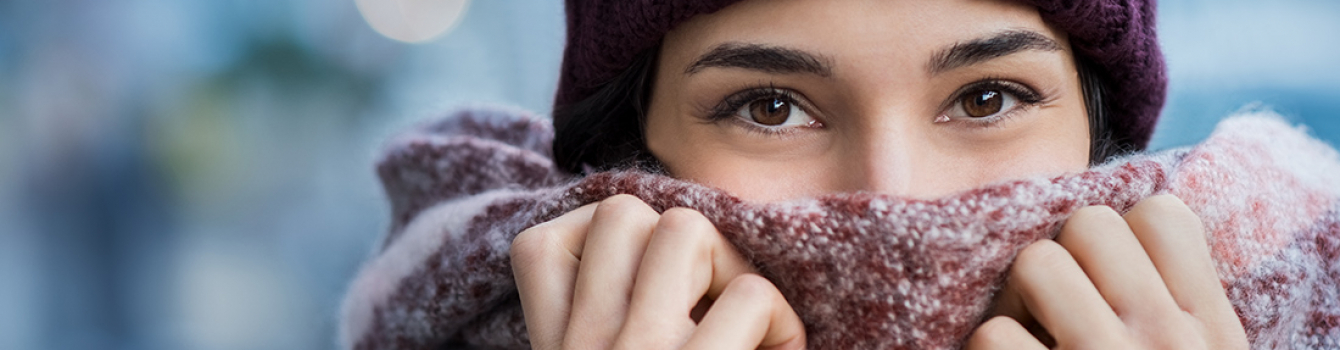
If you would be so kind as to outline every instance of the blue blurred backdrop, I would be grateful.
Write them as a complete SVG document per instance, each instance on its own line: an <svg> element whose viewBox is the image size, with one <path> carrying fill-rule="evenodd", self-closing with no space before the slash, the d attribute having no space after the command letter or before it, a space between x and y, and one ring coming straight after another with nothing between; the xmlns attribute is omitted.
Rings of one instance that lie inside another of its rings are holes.
<svg viewBox="0 0 1340 350"><path fill-rule="evenodd" d="M473 1L452 31L420 45L398 42L377 34L363 19L353 1L279 0L0 0L0 349L325 349L334 347L336 318L341 292L388 224L388 211L370 165L378 148L390 134L449 107L469 103L502 103L547 114L555 86L563 36L562 5L558 0ZM1188 144L1204 139L1218 119L1251 103L1273 108L1334 144L1340 133L1340 2L1329 0L1165 0L1160 7L1160 30L1171 73L1171 96L1153 143L1156 149Z"/></svg>

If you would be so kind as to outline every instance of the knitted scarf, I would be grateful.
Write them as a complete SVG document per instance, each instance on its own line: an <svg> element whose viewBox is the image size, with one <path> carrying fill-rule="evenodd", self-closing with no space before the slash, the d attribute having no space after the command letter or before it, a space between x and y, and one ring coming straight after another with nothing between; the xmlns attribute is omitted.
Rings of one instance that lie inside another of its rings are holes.
<svg viewBox="0 0 1340 350"><path fill-rule="evenodd" d="M1193 147L1127 156L1073 175L1005 181L937 199L924 200L869 193L838 194L778 203L748 203L718 189L639 171L602 172L576 179L555 169L549 155L552 131L546 120L518 111L477 109L461 111L393 139L376 168L392 205L392 226L382 245L351 284L343 305L340 334L344 348L369 349L491 348L521 349L530 348L509 260L510 241L518 232L592 202L620 193L637 195L657 210L683 206L701 211L733 245L779 288L805 324L810 349L955 349L980 324L1017 251L1035 241L1054 237L1067 217L1083 206L1108 205L1123 213L1146 196L1169 193L1179 196L1203 221L1217 271L1255 349L1340 349L1340 164L1335 150L1269 113L1251 113L1224 119L1207 141Z"/></svg>

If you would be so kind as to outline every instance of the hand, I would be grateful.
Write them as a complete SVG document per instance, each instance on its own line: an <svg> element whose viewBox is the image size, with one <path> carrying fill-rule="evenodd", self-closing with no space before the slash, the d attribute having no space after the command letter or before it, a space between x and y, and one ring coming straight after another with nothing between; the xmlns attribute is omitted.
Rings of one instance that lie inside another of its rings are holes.
<svg viewBox="0 0 1340 350"><path fill-rule="evenodd" d="M1020 251L1011 269L1008 282L997 302L996 316L977 328L969 340L967 349L1177 349L1248 349L1245 332L1229 301L1216 273L1199 219L1176 196L1164 195L1142 200L1123 217L1108 207L1086 207L1076 212L1065 224L1056 240L1042 240Z"/></svg>
<svg viewBox="0 0 1340 350"><path fill-rule="evenodd" d="M520 233L512 243L511 259L532 347L539 350L566 349L802 349L805 343L803 324L773 284L759 275L699 212L678 207L659 214L634 196L620 195L578 209Z"/></svg>

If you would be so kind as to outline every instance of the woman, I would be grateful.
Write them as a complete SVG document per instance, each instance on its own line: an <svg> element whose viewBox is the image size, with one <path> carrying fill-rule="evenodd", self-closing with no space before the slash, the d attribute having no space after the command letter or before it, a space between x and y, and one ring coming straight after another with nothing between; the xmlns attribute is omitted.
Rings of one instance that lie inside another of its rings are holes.
<svg viewBox="0 0 1340 350"><path fill-rule="evenodd" d="M393 139L377 167L392 207L392 226L384 243L352 282L342 310L341 341L347 348L480 348L495 349L686 348L853 349L1139 348L1336 348L1340 340L1340 153L1266 112L1229 118L1196 147L1124 155L1144 148L1163 102L1165 82L1149 1L823 0L739 0L651 2L569 0L569 35L553 122L513 110L465 109Z"/></svg>
<svg viewBox="0 0 1340 350"><path fill-rule="evenodd" d="M1163 97L1162 65L1152 32L1136 35L1120 31L1151 31L1153 4L1142 1L1093 1L1109 7L1129 7L1125 18L1054 15L1068 5L1009 1L890 1L886 0L690 1L641 7L604 1L569 0L569 43L555 116L557 162L569 171L650 165L670 175L715 187L750 201L768 202L859 190L926 199L1012 178L1078 172L1121 151L1144 148ZM760 277L701 213L681 208L658 213L636 197L615 196L522 232L512 244L512 261L531 344L537 349L649 348L739 348L799 349L805 346L804 326L772 283ZM1174 196L1147 198L1123 217L1108 207L1084 208L1069 219L1056 240L1038 241L1019 253L992 318L974 331L966 346L971 349L1018 348L1246 348L1246 335L1218 280L1197 218ZM619 11L656 14L661 20L619 22L636 16ZM1046 19L1049 12L1065 26L1089 31L1069 34ZM601 52L641 44L646 50ZM1107 53L1093 48L1124 46L1126 50ZM1077 52L1074 43L1087 45L1089 52Z"/></svg>

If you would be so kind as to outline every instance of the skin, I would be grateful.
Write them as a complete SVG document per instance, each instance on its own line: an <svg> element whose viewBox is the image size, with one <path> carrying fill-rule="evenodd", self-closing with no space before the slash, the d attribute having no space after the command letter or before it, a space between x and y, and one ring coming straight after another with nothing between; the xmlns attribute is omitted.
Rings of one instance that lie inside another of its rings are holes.
<svg viewBox="0 0 1340 350"><path fill-rule="evenodd" d="M665 35L646 123L647 146L674 176L714 186L752 201L774 201L840 192L865 191L924 198L939 196L1011 178L1083 171L1088 163L1088 125L1074 62L1065 35L1044 24L1035 8L1007 2L960 0L928 1L852 0L746 0L713 14L697 16ZM532 345L537 349L802 349L805 344L804 326L775 286L755 272L700 213L679 207L658 213L633 196L614 196L522 232L513 243L512 262ZM1218 280L1198 218L1175 196L1156 196L1143 201L1123 216L1106 207L1082 208L1067 221L1057 239L1038 242L1019 252L992 317L972 334L967 349L1028 348L1097 349L1113 348L1246 349L1246 336ZM1022 32L1052 42L957 65L936 64L957 45ZM794 69L706 60L725 47L782 49L807 56L824 69ZM982 117L963 111L981 111L981 95L1002 104L998 114ZM1028 99L1000 86L1024 87L1036 97ZM765 91L746 101L730 98L745 91ZM1001 82L981 88L983 80Z"/></svg>
<svg viewBox="0 0 1340 350"><path fill-rule="evenodd" d="M873 0L826 3L821 1L743 2L712 15L698 17L666 35L647 122L646 137L650 151L676 176L702 182L751 200L770 201L839 192L870 191L917 197L934 197L1009 178L1083 170L1088 165L1088 127L1078 77L1064 35L1045 26L1035 10L1007 3L985 2L923 3ZM735 119L706 123L701 115L731 93L759 85L792 89L814 107L807 114L822 122L823 128L792 128L782 135L767 135L746 127L747 121ZM778 74L738 68L707 68L693 74L682 73L697 57L721 44L734 42L779 46L813 53L831 62L832 74L826 77L814 74ZM1024 109L986 128L964 117L945 123L934 123L965 85L993 77L1026 85L1047 97L1047 102ZM954 44L990 36L1004 29L1025 29L1047 36L1063 47L1058 51L1025 51L967 67L936 73L927 72L932 56Z"/></svg>

